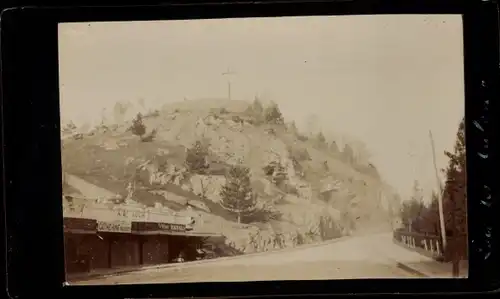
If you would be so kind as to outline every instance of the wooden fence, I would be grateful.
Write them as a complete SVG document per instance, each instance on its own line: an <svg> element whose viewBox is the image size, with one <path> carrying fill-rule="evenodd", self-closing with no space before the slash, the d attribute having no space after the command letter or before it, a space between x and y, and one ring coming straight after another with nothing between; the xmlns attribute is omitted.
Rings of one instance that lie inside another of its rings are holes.
<svg viewBox="0 0 500 299"><path fill-rule="evenodd" d="M452 259L462 260L467 258L467 236L463 235L455 237L447 237L447 247L445 252L443 252L443 244L440 236L428 234L407 232L407 231L398 230L393 232L393 241L407 248L434 259L440 261L448 262L454 260Z"/></svg>

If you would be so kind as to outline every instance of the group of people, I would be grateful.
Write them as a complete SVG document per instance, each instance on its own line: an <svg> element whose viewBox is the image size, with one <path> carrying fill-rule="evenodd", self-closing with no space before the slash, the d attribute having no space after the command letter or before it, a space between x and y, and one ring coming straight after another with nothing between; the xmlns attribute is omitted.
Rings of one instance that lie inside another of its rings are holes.
<svg viewBox="0 0 500 299"><path fill-rule="evenodd" d="M262 234L259 229L255 234L249 233L247 248L252 250L255 252L260 252L293 247L306 243L305 237L299 232L288 232L290 233L273 232L270 234Z"/></svg>

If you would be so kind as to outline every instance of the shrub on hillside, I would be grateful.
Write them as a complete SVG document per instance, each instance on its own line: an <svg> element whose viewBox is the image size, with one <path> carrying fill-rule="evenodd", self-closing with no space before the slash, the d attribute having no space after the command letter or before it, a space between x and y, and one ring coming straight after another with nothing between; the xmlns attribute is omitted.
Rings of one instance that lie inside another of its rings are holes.
<svg viewBox="0 0 500 299"><path fill-rule="evenodd" d="M207 143L198 140L192 147L187 149L186 159L185 163L189 171L193 173L203 174L209 168L209 164L207 160L209 153L209 149Z"/></svg>
<svg viewBox="0 0 500 299"><path fill-rule="evenodd" d="M135 119L133 119L133 122L130 128L129 129L133 134L139 136L142 140L142 136L146 133L146 127L143 122L143 118L141 113L138 113Z"/></svg>
<svg viewBox="0 0 500 299"><path fill-rule="evenodd" d="M252 118L252 120L250 120L251 123L256 124L261 124L264 120L264 109L262 105L262 104L257 97L256 97L254 101L246 108L245 113L248 116Z"/></svg>
<svg viewBox="0 0 500 299"><path fill-rule="evenodd" d="M279 162L273 161L266 165L263 169L263 171L274 184L279 187L282 187L284 182L287 180L287 175L284 166Z"/></svg>
<svg viewBox="0 0 500 299"><path fill-rule="evenodd" d="M141 136L141 141L145 142L149 142L153 141L156 137L157 133L157 130L155 129L153 129L150 133L142 137Z"/></svg>
<svg viewBox="0 0 500 299"><path fill-rule="evenodd" d="M76 125L71 121L62 129L63 132L68 133L72 132L76 129L77 129Z"/></svg>
<svg viewBox="0 0 500 299"><path fill-rule="evenodd" d="M293 157L289 158L291 159L294 171L298 174L302 173L304 169L297 159L298 158Z"/></svg>
<svg viewBox="0 0 500 299"><path fill-rule="evenodd" d="M277 221L281 220L283 214L271 204L267 203L255 208L252 212L245 215L244 216L245 221L249 223L254 222L266 223L272 220Z"/></svg>
<svg viewBox="0 0 500 299"><path fill-rule="evenodd" d="M284 120L281 112L277 104L275 103L271 103L271 105L265 109L264 114L264 116L266 123L271 124L280 125L284 124Z"/></svg>

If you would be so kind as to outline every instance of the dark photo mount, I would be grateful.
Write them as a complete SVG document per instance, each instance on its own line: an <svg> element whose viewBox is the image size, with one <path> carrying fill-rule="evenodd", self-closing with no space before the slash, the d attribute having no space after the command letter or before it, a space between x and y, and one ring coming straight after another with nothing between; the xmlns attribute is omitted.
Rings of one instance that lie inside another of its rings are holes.
<svg viewBox="0 0 500 299"><path fill-rule="evenodd" d="M348 294L391 293L430 293L483 292L497 290L500 285L500 261L498 251L499 212L498 193L495 171L498 167L498 139L495 133L498 127L499 69L499 39L498 4L494 1L411 0L401 1L382 0L378 1L333 1L305 1L219 2L183 4L162 4L154 3L129 6L106 6L101 2L91 7L17 7L3 11L1 19L2 152L3 188L6 246L6 294L13 298L28 298L38 295L61 296L69 298L87 298L95 295L105 298L174 297L203 297ZM465 124L467 155L467 182L469 247L469 278L461 280L452 279L370 280L288 281L259 282L82 286L64 286L65 275L61 197L61 155L58 56L58 23L70 22L124 21L282 16L335 15L365 15L370 14L463 14L465 85Z"/></svg>

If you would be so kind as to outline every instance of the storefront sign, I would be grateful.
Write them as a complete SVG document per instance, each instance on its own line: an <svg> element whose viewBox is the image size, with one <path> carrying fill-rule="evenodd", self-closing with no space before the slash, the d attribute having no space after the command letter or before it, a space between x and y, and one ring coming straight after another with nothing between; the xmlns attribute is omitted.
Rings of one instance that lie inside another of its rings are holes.
<svg viewBox="0 0 500 299"><path fill-rule="evenodd" d="M186 231L186 226L181 224L160 223L148 222L134 222L133 225L133 231L144 232L160 231L169 232L182 232Z"/></svg>
<svg viewBox="0 0 500 299"><path fill-rule="evenodd" d="M69 231L74 230L92 231L95 232L97 228L97 224L95 220L91 219L78 218L64 217L63 222L64 229Z"/></svg>
<svg viewBox="0 0 500 299"><path fill-rule="evenodd" d="M174 224L158 223L158 225L159 229L164 230L176 232L181 232L186 230L186 229L185 225Z"/></svg>
<svg viewBox="0 0 500 299"><path fill-rule="evenodd" d="M132 231L132 225L130 221L114 221L110 222L102 221L98 221L97 224L97 230L101 232L108 232L127 233L131 233Z"/></svg>

